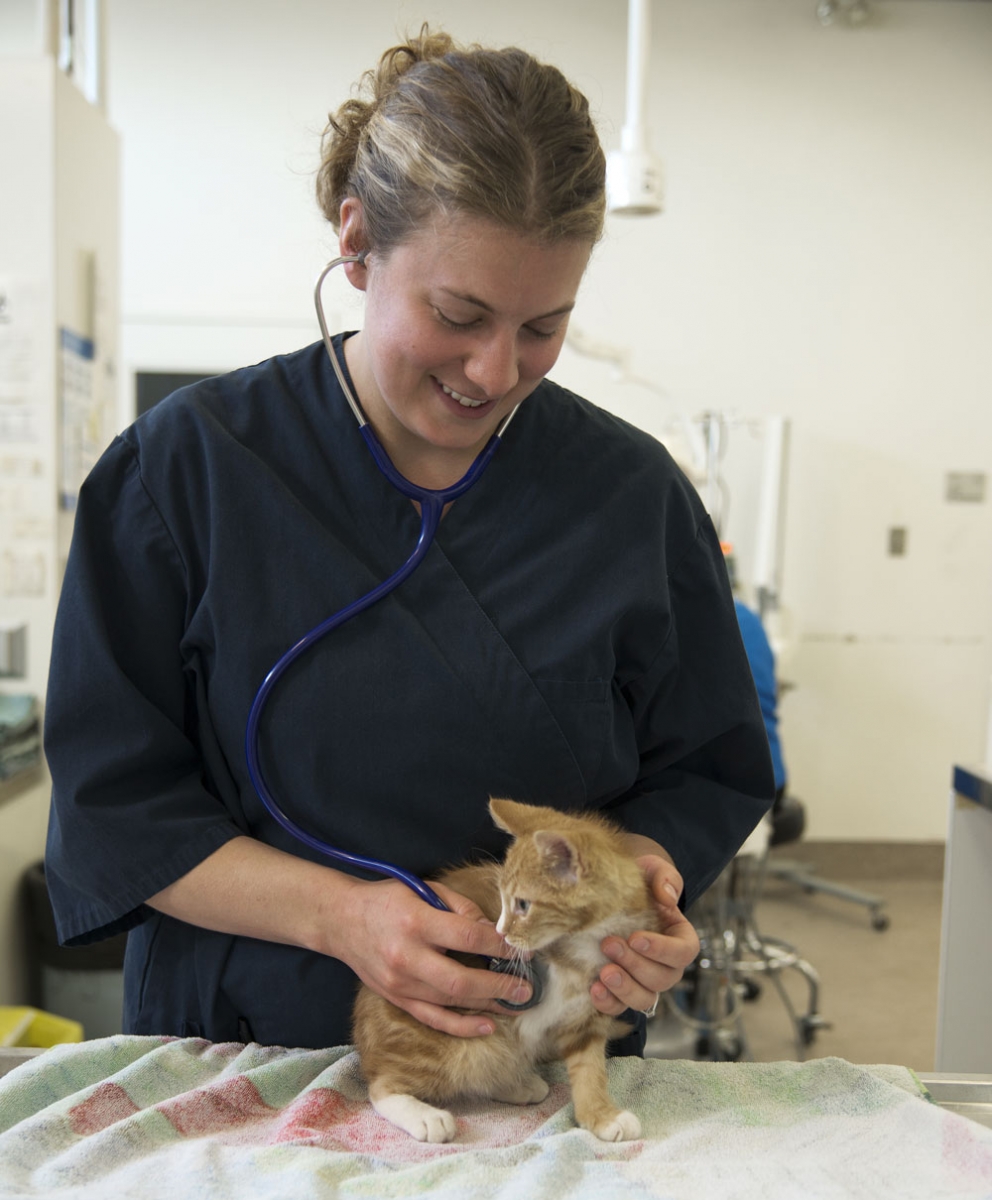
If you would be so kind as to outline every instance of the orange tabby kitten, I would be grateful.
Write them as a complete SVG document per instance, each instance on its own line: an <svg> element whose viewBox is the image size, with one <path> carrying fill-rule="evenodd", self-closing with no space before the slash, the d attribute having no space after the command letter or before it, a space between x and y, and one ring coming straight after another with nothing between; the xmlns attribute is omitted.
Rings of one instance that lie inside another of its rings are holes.
<svg viewBox="0 0 992 1200"><path fill-rule="evenodd" d="M515 837L503 863L465 866L439 875L439 880L475 902L523 959L535 954L547 970L543 998L536 1006L514 1015L493 1015L496 1031L488 1037L458 1038L429 1028L362 985L354 1009L353 1035L375 1111L422 1142L448 1142L456 1135L454 1116L439 1106L460 1096L484 1097L515 1104L540 1103L548 1093L548 1084L534 1069L536 1063L561 1058L567 1064L577 1123L607 1142L639 1138L641 1126L633 1113L617 1109L608 1092L605 1053L606 1041L629 1031L629 1027L593 1008L588 990L606 961L599 944L608 934L626 938L637 930L658 930L657 915L646 880L624 846L622 832L599 815L566 813L494 798L489 807L496 825Z"/></svg>

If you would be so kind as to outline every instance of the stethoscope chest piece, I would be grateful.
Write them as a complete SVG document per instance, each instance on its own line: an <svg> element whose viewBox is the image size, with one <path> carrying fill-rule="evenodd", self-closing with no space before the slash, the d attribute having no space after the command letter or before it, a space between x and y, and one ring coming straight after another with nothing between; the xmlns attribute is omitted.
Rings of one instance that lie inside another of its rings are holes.
<svg viewBox="0 0 992 1200"><path fill-rule="evenodd" d="M489 960L489 969L499 973L516 975L532 984L532 994L529 1000L519 1004L515 1004L505 1000L497 1000L500 1006L515 1012L525 1011L539 1004L543 996L547 975L546 965L540 960L534 958L528 961L512 960L495 957Z"/></svg>

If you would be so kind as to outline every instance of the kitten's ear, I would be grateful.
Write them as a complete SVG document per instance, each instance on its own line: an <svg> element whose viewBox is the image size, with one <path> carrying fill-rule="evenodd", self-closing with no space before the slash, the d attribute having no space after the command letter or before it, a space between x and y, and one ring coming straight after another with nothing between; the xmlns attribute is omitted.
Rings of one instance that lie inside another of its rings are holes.
<svg viewBox="0 0 992 1200"><path fill-rule="evenodd" d="M497 827L517 838L537 829L543 828L560 822L562 814L555 809L507 799L490 797L489 810L493 820Z"/></svg>
<svg viewBox="0 0 992 1200"><path fill-rule="evenodd" d="M524 821L528 807L508 799L490 798L489 805L489 811L496 826L503 831L516 837L523 831Z"/></svg>
<svg viewBox="0 0 992 1200"><path fill-rule="evenodd" d="M580 875L581 865L579 854L572 842L564 835L547 830L538 830L533 835L533 841L547 864L552 874L562 882L572 884L577 883Z"/></svg>

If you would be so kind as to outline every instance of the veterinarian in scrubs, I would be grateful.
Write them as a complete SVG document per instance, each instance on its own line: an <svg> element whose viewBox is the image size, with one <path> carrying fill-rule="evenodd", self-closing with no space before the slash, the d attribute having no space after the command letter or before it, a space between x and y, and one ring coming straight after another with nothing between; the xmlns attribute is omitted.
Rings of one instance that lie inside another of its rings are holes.
<svg viewBox="0 0 992 1200"><path fill-rule="evenodd" d="M271 788L298 822L335 846L395 862L422 876L465 857L500 856L505 844L486 814L489 795L609 814L625 828L661 910L664 933L604 942L607 959L590 999L602 1012L647 1011L697 954L698 940L680 910L712 882L765 811L773 792L767 745L718 542L693 489L654 439L548 380L605 214L604 157L584 99L558 72L518 50L464 50L428 32L385 54L360 99L347 102L326 130L317 196L345 255L365 255L342 269L366 300L365 328L334 340L359 401L396 467L415 482L438 488L459 479L503 417L522 404L481 482L449 509L425 561L400 589L301 657L270 699L261 733L261 755ZM376 469L321 343L175 393L114 440L81 490L54 642L45 735L54 788L46 867L61 940L77 946L127 930L125 1031L312 1047L346 1043L356 976L421 1021L461 1037L486 1036L500 999L525 1000L529 984L455 962L446 950L507 955L501 938L467 899L440 889L452 912L434 910L401 883L344 872L288 836L260 803L245 768L245 725L254 695L273 662L305 632L392 573L416 541L419 515Z"/></svg>

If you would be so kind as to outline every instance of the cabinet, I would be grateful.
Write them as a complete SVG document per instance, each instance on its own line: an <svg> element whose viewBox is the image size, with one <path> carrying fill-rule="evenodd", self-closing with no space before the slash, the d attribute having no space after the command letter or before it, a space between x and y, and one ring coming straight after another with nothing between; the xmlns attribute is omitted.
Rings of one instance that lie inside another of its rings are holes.
<svg viewBox="0 0 992 1200"><path fill-rule="evenodd" d="M992 1074L992 1023L989 1018L992 992L992 937L988 936L992 910L992 774L982 769L955 767L950 807L943 903L936 1060L936 1071Z"/></svg>

